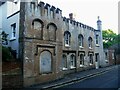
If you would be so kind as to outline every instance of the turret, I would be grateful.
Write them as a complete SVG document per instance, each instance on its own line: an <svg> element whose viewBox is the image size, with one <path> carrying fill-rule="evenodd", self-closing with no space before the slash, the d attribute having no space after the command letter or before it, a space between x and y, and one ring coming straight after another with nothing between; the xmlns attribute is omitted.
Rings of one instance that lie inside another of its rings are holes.
<svg viewBox="0 0 120 90"><path fill-rule="evenodd" d="M100 18L98 15L97 26L97 30L102 30L102 21L98 18Z"/></svg>

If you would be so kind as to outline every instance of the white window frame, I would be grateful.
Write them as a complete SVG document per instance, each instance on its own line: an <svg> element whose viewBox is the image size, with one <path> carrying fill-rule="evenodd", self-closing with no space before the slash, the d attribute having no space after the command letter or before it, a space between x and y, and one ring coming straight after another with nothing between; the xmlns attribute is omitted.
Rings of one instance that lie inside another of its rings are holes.
<svg viewBox="0 0 120 90"><path fill-rule="evenodd" d="M11 31L12 31L10 40L15 40L16 38L16 23L12 23L14 24L11 24Z"/></svg>
<svg viewBox="0 0 120 90"><path fill-rule="evenodd" d="M70 34L69 33L65 33L64 40L65 38L65 46L68 46L69 48L70 44Z"/></svg>

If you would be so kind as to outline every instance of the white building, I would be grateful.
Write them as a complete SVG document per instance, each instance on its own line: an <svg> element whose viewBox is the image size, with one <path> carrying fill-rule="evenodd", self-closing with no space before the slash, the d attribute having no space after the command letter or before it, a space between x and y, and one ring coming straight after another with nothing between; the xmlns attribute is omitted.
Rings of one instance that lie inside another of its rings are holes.
<svg viewBox="0 0 120 90"><path fill-rule="evenodd" d="M13 51L14 49L18 58L18 50L19 46L18 42L20 41L18 41L19 35L19 21L20 7L20 1L16 2L12 3L14 2L7 1L5 2L0 2L1 3L0 6L0 30L1 30L0 32L5 31L6 34L8 34L8 39L7 37L8 41L8 43L9 44L5 45L12 48Z"/></svg>

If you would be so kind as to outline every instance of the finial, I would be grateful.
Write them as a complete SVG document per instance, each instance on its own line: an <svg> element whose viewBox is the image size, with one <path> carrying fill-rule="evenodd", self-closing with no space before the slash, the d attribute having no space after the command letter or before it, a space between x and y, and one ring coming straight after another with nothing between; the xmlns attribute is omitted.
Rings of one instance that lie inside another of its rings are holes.
<svg viewBox="0 0 120 90"><path fill-rule="evenodd" d="M98 21L100 17L98 15Z"/></svg>

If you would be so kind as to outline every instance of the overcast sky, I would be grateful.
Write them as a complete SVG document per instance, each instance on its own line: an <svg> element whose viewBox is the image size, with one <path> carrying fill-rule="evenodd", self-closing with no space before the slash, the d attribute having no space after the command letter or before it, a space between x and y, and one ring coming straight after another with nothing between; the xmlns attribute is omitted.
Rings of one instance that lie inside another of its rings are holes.
<svg viewBox="0 0 120 90"><path fill-rule="evenodd" d="M97 18L99 15L102 22L102 29L104 30L111 29L116 33L118 33L118 1L120 0L40 0L46 3L50 3L49 4L59 8L62 10L62 15L66 17L69 17L69 13L74 13L76 15L75 20L83 23L87 25L91 26L96 29L97 27L96 20L97 22Z"/></svg>

